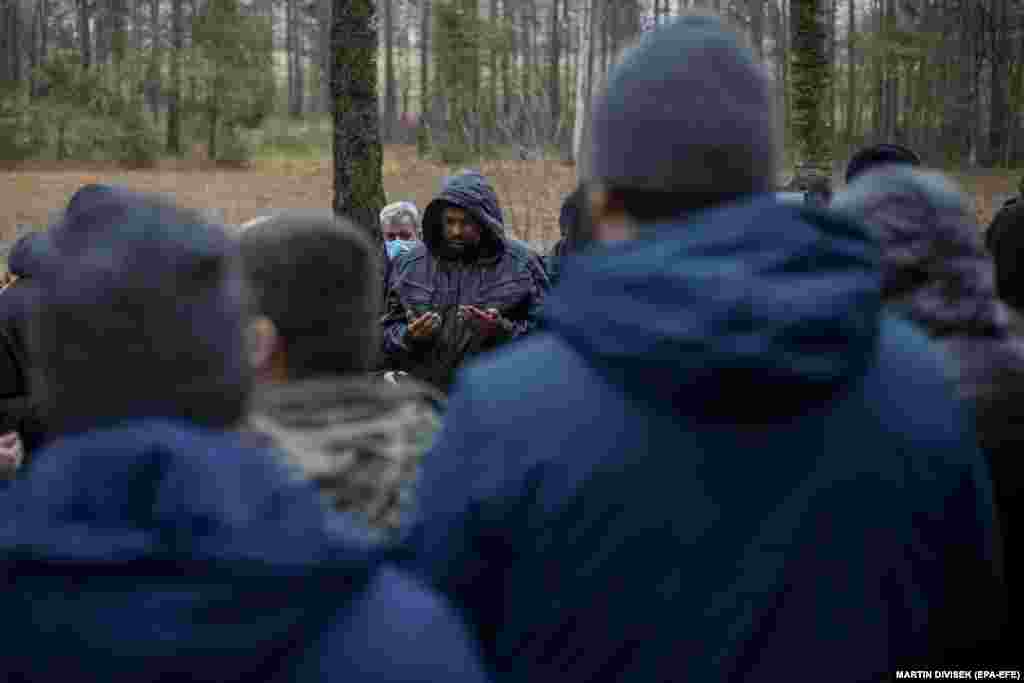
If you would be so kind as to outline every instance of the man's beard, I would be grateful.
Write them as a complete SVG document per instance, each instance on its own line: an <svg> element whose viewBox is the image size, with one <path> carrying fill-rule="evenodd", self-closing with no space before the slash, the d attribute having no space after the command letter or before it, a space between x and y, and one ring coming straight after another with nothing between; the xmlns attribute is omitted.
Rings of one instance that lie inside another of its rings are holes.
<svg viewBox="0 0 1024 683"><path fill-rule="evenodd" d="M475 261L479 257L480 251L480 243L461 242L458 247L450 241L446 241L445 245L447 253L451 259L467 262Z"/></svg>

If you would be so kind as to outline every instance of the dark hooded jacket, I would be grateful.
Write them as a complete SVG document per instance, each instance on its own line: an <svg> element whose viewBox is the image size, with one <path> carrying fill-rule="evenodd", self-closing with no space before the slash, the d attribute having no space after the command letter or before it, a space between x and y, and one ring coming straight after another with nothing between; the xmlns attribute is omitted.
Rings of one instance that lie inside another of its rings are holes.
<svg viewBox="0 0 1024 683"><path fill-rule="evenodd" d="M968 422L954 398L932 345L908 324L882 314L879 248L859 225L808 207L787 207L763 199L652 228L656 238L614 245L571 259L542 316L545 332L460 374L439 440L424 462L423 521L409 538L415 562L465 610L482 641L490 668L511 680L608 681L776 681L823 670L836 681L887 681L899 665L964 662L952 648L971 648L998 624L1003 599L993 555L991 483Z"/></svg>
<svg viewBox="0 0 1024 683"><path fill-rule="evenodd" d="M31 232L20 238L13 246L8 257L8 270L17 279L0 293L0 433L14 430L20 434L25 449L27 466L46 438L46 430L39 398L34 388L34 366L26 343L27 321L32 305L32 281L39 275L49 254L45 234L41 232Z"/></svg>
<svg viewBox="0 0 1024 683"><path fill-rule="evenodd" d="M1021 533L1024 481L1024 341L1011 331L1011 313L996 295L992 260L983 247L980 230L961 191L940 174L920 172L908 166L896 166L862 176L837 197L834 207L854 215L877 230L883 245L884 279L883 300L890 308L914 322L943 348L949 360L945 368L960 397L971 407L978 437L992 469L1004 547L1012 616L1024 609L1018 577L1024 576Z"/></svg>
<svg viewBox="0 0 1024 683"><path fill-rule="evenodd" d="M338 518L329 517L311 484L291 477L268 450L244 444L241 436L205 431L181 422L153 419L57 439L27 474L0 499L0 569L5 579L0 609L10 625L0 671L2 681L70 681L116 683L155 681L347 681L482 681L473 646L444 602L413 579L377 562L371 549Z"/></svg>
<svg viewBox="0 0 1024 683"><path fill-rule="evenodd" d="M387 310L384 319L384 351L391 365L446 391L456 370L465 358L490 350L503 343L522 336L534 329L538 312L550 285L539 257L520 242L505 237L502 213L495 193L484 177L473 171L447 178L440 194L425 210L423 220L424 243L395 261L389 280ZM452 204L469 212L481 228L481 246L471 260L457 258L447 252L443 230L443 210ZM459 305L473 305L484 309L496 308L508 323L493 340L483 340L469 321L459 320ZM428 311L435 311L442 316L442 329L431 342L419 343L407 338L408 322Z"/></svg>

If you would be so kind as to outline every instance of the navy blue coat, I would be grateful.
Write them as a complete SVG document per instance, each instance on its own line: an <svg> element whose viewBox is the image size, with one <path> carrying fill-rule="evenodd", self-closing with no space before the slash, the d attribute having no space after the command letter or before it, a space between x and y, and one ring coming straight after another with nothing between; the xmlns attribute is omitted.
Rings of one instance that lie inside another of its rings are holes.
<svg viewBox="0 0 1024 683"><path fill-rule="evenodd" d="M835 681L883 680L899 665L987 659L980 644L1000 624L1001 582L993 548L991 482L967 422L939 370L942 360L918 331L882 313L878 247L860 226L810 208L782 206L770 198L697 216L688 224L658 226L658 239L621 244L572 260L541 315L546 331L459 374L445 427L423 466L422 520L409 537L412 561L455 600L477 630L491 671L516 681L773 681L823 675Z"/></svg>
<svg viewBox="0 0 1024 683"><path fill-rule="evenodd" d="M407 575L379 564L371 547L329 520L312 485L294 480L267 451L240 443L239 437L206 432L174 422L149 420L55 440L24 479L14 482L0 499L0 567L6 582L0 597L6 640L0 663L0 681L102 681L106 683L153 681L483 681L473 644L443 601Z"/></svg>

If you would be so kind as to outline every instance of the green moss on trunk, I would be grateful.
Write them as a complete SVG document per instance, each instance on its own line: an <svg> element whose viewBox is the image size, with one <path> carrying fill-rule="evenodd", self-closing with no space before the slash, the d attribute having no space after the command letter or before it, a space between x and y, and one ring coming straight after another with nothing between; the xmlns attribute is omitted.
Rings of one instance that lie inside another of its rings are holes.
<svg viewBox="0 0 1024 683"><path fill-rule="evenodd" d="M377 32L375 7L373 0L334 0L331 37L334 60L331 78L331 90L334 103L334 211L353 220L375 240L380 240L378 216L385 203L382 173L382 155L377 88Z"/></svg>

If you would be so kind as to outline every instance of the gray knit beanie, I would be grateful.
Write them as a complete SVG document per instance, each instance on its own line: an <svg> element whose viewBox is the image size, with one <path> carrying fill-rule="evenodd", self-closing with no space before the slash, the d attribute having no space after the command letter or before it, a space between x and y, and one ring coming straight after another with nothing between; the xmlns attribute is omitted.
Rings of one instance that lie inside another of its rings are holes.
<svg viewBox="0 0 1024 683"><path fill-rule="evenodd" d="M700 197L749 194L770 190L774 185L776 150L772 97L767 77L738 35L716 16L688 14L646 36L613 72L605 92L596 100L593 114L588 179L616 187L640 190L692 193Z"/></svg>

